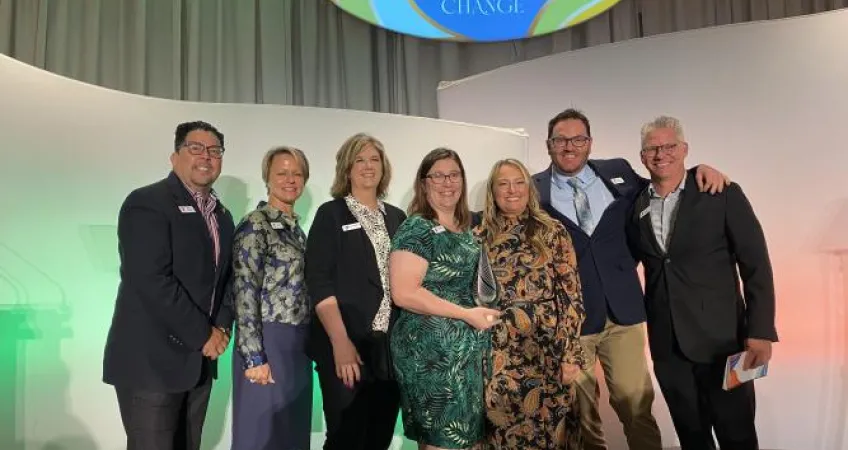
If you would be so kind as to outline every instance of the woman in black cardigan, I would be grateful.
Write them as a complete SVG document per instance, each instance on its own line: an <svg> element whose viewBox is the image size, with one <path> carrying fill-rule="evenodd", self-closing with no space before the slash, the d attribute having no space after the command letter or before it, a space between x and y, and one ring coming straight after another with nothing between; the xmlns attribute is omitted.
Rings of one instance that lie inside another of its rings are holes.
<svg viewBox="0 0 848 450"><path fill-rule="evenodd" d="M315 362L321 388L326 426L325 450L387 449L391 443L399 407L399 392L393 376L389 357L387 333L393 318L387 266L392 236L406 217L400 209L383 202L391 176L391 169L382 144L376 138L358 133L347 140L336 154L336 172L331 192L333 199L320 206L310 227L307 245L306 281L317 320L313 319L309 350Z"/></svg>

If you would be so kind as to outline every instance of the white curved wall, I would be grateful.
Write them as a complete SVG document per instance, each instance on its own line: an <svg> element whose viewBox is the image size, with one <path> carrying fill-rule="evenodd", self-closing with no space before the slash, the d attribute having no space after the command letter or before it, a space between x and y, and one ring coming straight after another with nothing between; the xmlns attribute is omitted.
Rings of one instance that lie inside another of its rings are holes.
<svg viewBox="0 0 848 450"><path fill-rule="evenodd" d="M114 391L100 382L102 352L118 281L116 226L118 207L132 189L162 178L168 171L174 128L178 122L201 119L217 125L225 135L227 151L216 188L237 219L266 196L260 177L260 161L266 149L283 144L303 148L310 160L312 173L303 199L296 208L309 225L313 211L328 197L338 147L348 136L364 130L383 140L395 172L388 201L405 209L411 197L412 180L422 156L435 147L448 146L461 153L472 185L472 202L481 206L481 186L494 160L506 157L526 159L527 137L519 132L443 121L372 113L312 108L179 102L128 95L66 79L0 56L0 213L0 441L2 450L114 450L125 447ZM215 387L204 437L204 449L228 449L230 436L227 408L230 390L230 371L225 369L223 378ZM312 426L317 438L323 429L317 394ZM313 448L319 448L320 438L313 440Z"/></svg>
<svg viewBox="0 0 848 450"><path fill-rule="evenodd" d="M594 138L593 157L627 157L636 169L646 174L638 158L640 124L664 113L681 118L690 144L689 164L707 163L722 170L743 186L765 228L774 265L778 298L778 329L782 342L776 345L768 379L758 382L758 423L763 447L790 450L848 450L848 436L844 429L848 421L848 314L848 283L842 277L839 259L828 251L848 248L848 189L845 182L848 163L848 9L810 16L705 29L630 41L564 53L503 68L455 82L444 83L439 92L440 118L524 129L530 134L530 164L538 171L550 164L544 144L548 119L570 106L583 110L590 119ZM660 395L655 406L667 446L675 444L673 428ZM612 436L611 449L626 448L613 412L606 407L604 417Z"/></svg>

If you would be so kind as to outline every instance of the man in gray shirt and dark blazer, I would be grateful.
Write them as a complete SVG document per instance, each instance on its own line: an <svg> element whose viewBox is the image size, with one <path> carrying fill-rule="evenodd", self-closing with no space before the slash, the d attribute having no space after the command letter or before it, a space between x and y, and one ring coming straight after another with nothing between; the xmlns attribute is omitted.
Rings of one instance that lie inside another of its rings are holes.
<svg viewBox="0 0 848 450"><path fill-rule="evenodd" d="M772 343L777 341L773 276L764 233L750 204L739 186L733 182L722 194L710 195L697 191L694 170L685 171L684 161L689 151L678 119L662 116L642 127L641 160L651 174L651 184L637 197L628 226L628 240L645 270L645 291L649 343L656 377L667 404L683 450L714 450L713 430L722 449L757 450L758 442L754 421L755 399L753 381L727 391L722 388L723 370L728 356L746 350L745 368L759 367L770 360Z"/></svg>

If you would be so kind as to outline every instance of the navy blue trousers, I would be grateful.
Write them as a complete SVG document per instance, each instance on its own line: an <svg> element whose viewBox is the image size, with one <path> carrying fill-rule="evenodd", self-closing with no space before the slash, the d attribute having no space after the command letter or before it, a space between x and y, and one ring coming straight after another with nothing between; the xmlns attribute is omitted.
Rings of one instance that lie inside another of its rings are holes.
<svg viewBox="0 0 848 450"><path fill-rule="evenodd" d="M263 386L250 383L244 376L244 361L237 351L234 352L233 363L232 450L310 450L313 382L312 363L305 353L306 342L309 334L309 326L272 323L263 323L262 329L264 350L268 359L275 383Z"/></svg>

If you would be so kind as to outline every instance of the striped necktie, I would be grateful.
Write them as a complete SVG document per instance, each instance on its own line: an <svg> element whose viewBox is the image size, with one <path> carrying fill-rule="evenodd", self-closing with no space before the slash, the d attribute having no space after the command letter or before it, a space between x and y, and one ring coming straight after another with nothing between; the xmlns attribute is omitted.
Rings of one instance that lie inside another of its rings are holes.
<svg viewBox="0 0 848 450"><path fill-rule="evenodd" d="M216 269L218 268L220 253L220 238L217 219L215 212L217 202L216 198L211 195L205 196L199 193L193 193L194 199L206 223L209 234L213 242L214 249L215 265ZM216 289L214 286L210 303L209 315L214 312L215 303Z"/></svg>

